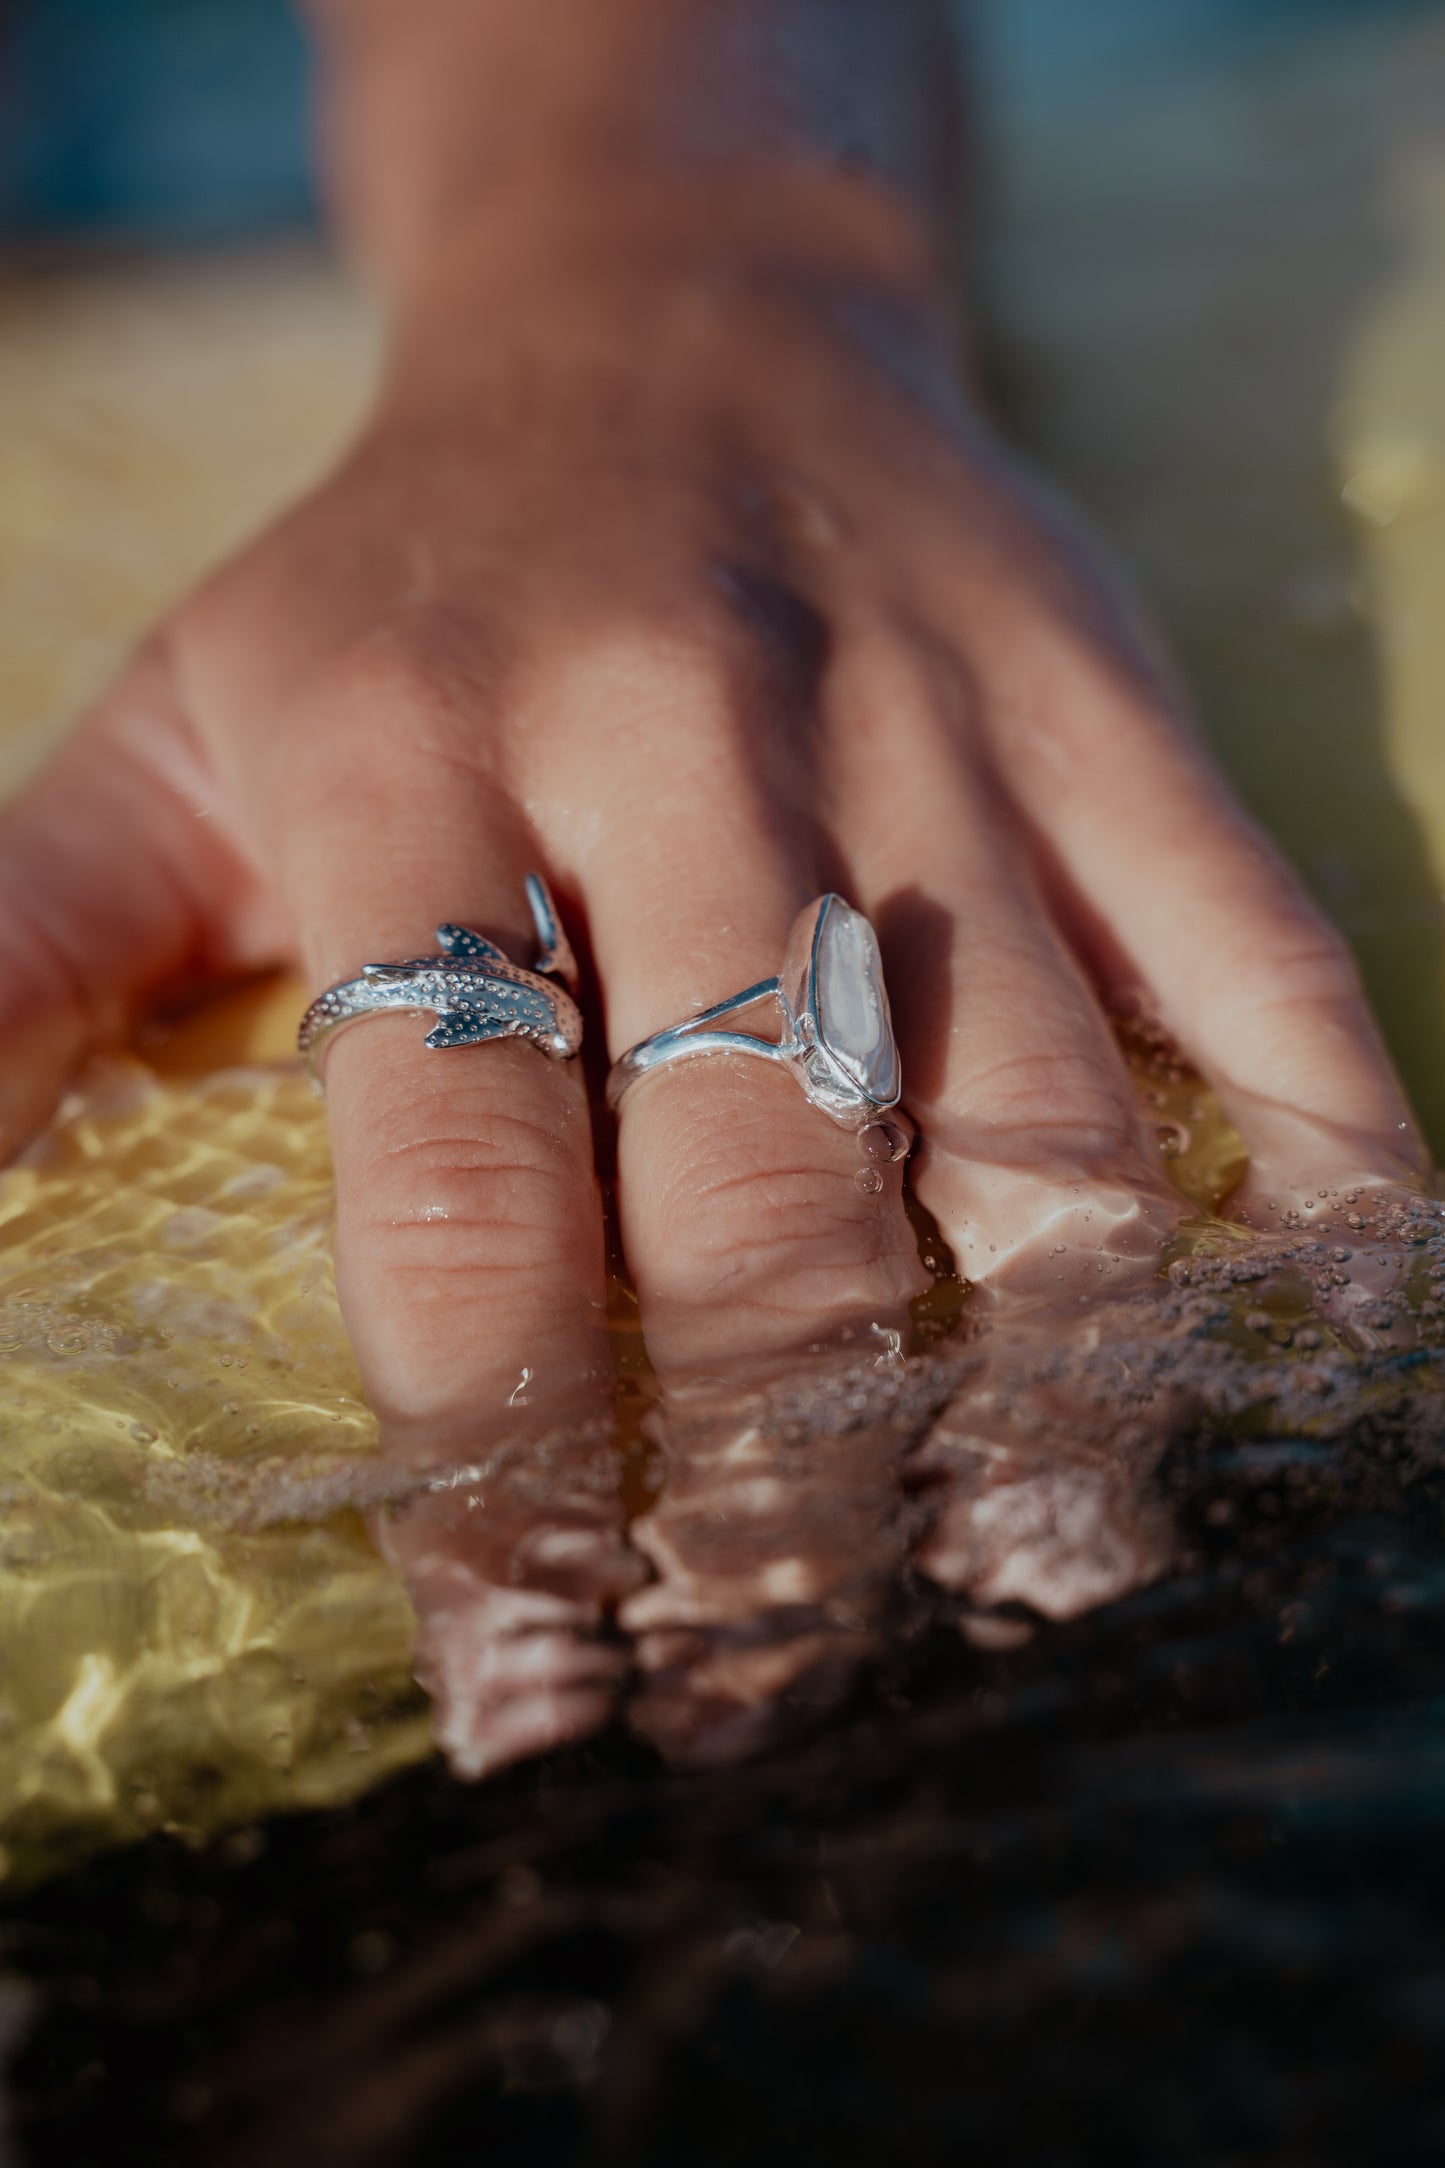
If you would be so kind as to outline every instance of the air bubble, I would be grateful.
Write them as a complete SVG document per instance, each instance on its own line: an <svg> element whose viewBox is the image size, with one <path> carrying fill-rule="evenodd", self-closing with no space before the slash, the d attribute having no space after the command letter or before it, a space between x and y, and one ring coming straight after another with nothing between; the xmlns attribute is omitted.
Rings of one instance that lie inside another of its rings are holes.
<svg viewBox="0 0 1445 2168"><path fill-rule="evenodd" d="M859 1145L864 1158L874 1162L898 1163L906 1159L911 1149L912 1139L900 1124L892 1120L880 1120L867 1125L859 1133Z"/></svg>
<svg viewBox="0 0 1445 2168"><path fill-rule="evenodd" d="M1155 1134L1160 1153L1168 1160L1181 1156L1187 1149L1190 1141L1188 1130L1179 1122L1166 1122L1157 1126Z"/></svg>
<svg viewBox="0 0 1445 2168"><path fill-rule="evenodd" d="M857 1170L854 1176L854 1185L859 1192L865 1195L875 1195L881 1192L884 1186L884 1177L875 1167L864 1167Z"/></svg>

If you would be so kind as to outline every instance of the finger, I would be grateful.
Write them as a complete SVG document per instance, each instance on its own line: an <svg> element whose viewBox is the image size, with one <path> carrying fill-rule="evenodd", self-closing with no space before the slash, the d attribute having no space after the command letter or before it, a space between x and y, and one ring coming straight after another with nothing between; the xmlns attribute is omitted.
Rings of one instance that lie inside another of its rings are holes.
<svg viewBox="0 0 1445 2168"><path fill-rule="evenodd" d="M336 1263L338 1290L366 1384L393 1450L426 1461L468 1457L499 1428L540 1428L592 1408L610 1376L605 1345L602 1222L581 1064L555 1062L519 1039L442 1050L426 1047L427 1020L402 1014L368 1018L338 1036L325 1052L325 1081L337 1186ZM489 784L425 750L423 695L394 675L376 669L330 688L326 706L298 736L289 801L281 816L281 873L296 916L309 977L316 988L357 974L365 964L434 953L439 923L463 922L530 964L536 942L523 892L532 852ZM342 739L331 701L346 718Z"/></svg>
<svg viewBox="0 0 1445 2168"><path fill-rule="evenodd" d="M959 708L957 687L900 645L881 639L853 651L840 673L840 820L860 886L877 915L887 955L911 1111L921 1128L916 1184L970 1280L1092 1293L1118 1267L1153 1269L1161 1242L1182 1209L1150 1148L1130 1078L1097 1000L1042 904L1027 842L978 746L975 719ZM868 717L889 717L890 788L883 794L849 748L872 743Z"/></svg>
<svg viewBox="0 0 1445 2168"><path fill-rule="evenodd" d="M438 1741L464 1777L595 1730L611 1704L621 1666L603 1631L606 1609L636 1576L624 1539L618 1464L607 1439L588 1435L609 1400L602 1221L581 1063L556 1063L519 1039L435 1050L426 1046L427 1018L371 1017L337 1036L323 1056L337 1191L335 1249L338 1295L387 1452L446 1473L447 1488L418 1502L383 1530L384 1547L402 1569L417 1614L417 1672L434 1700ZM282 866L315 987L356 975L365 964L434 953L439 923L467 924L528 965L537 945L523 891L537 856L492 786L461 761L437 757L424 683L373 665L333 684L295 755L291 816L282 819ZM580 1452L592 1472L581 1487L566 1473Z"/></svg>
<svg viewBox="0 0 1445 2168"><path fill-rule="evenodd" d="M44 1119L80 1055L94 1044L116 1039L148 996L188 974L260 961L275 950L254 871L222 828L162 652L158 647L142 656L89 722L77 730L19 798L0 813L0 1155L7 1158Z"/></svg>
<svg viewBox="0 0 1445 2168"><path fill-rule="evenodd" d="M923 1279L902 1202L901 1170L864 1161L857 1137L811 1106L787 1071L758 1059L709 1057L677 1065L635 1085L621 1105L618 1209L652 1360L671 1375L780 1353L899 1320ZM594 951L605 990L609 1049L614 1058L636 1041L779 971L793 921L818 888L817 841L806 809L789 814L796 779L786 758L770 771L755 748L781 741L759 721L759 689L731 674L726 656L651 648L639 658L621 650L588 672L588 698L613 708L612 728L629 733L627 770L652 777L645 846L639 847L637 809L620 779L595 810L586 865ZM739 1027L769 1029L764 1011Z"/></svg>
<svg viewBox="0 0 1445 2168"><path fill-rule="evenodd" d="M803 1379L783 1378L768 1392L740 1396L732 1386L665 1395L648 1428L665 1466L661 1496L631 1527L632 1540L651 1562L655 1577L627 1601L620 1618L632 1639L641 1687L629 1705L629 1724L675 1759L716 1762L758 1748L801 1713L811 1720L842 1696L857 1665L873 1648L913 1531L900 1491L898 1465L913 1426L904 1361L849 1354L826 1363L810 1359Z"/></svg>
<svg viewBox="0 0 1445 2168"><path fill-rule="evenodd" d="M626 1541L619 1491L619 1463L604 1425L516 1438L493 1448L463 1478L426 1493L377 1528L381 1549L404 1573L417 1621L416 1676L434 1699L436 1740L457 1774L473 1780L506 1763L588 1735L605 1721L625 1670L625 1651L598 1631L605 1610L638 1584L646 1569Z"/></svg>
<svg viewBox="0 0 1445 2168"><path fill-rule="evenodd" d="M1021 1602L1048 1618L1067 1619L1119 1598L1162 1574L1176 1549L1168 1511L1154 1484L1155 1472L1172 1439L1197 1411L1181 1378L1160 1365L1161 1335L1154 1289L1140 1289L1121 1301L1062 1318L1055 1309L996 1318L976 1345L974 1362L953 1399L906 1465L906 1480L921 1491L930 1516L915 1555L922 1572L982 1607Z"/></svg>
<svg viewBox="0 0 1445 2168"><path fill-rule="evenodd" d="M1320 1183L1416 1180L1425 1165L1423 1142L1367 1003L1351 954L1269 842L1238 807L1199 746L1117 676L1087 665L1047 629L1033 643L1026 713L1008 735L1004 754L1021 801L1059 856L1066 878L1100 919L1109 940L1149 990L1166 1026L1217 1090L1251 1151L1255 1189L1310 1192Z"/></svg>

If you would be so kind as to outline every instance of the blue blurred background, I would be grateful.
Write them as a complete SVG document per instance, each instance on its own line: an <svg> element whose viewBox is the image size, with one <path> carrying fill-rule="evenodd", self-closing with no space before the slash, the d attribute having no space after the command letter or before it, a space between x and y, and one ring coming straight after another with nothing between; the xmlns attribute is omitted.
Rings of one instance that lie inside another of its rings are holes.
<svg viewBox="0 0 1445 2168"><path fill-rule="evenodd" d="M316 215L307 136L308 56L305 37L288 0L0 0L0 232L45 240L75 235L176 244L204 243L307 223ZM1430 0L972 0L959 0L960 12L973 19L996 110L1096 89L1111 76L1206 60L1221 47L1296 30L1302 18L1422 12Z"/></svg>
<svg viewBox="0 0 1445 2168"><path fill-rule="evenodd" d="M297 15L285 0L0 0L0 230L47 240L82 233L99 238L194 244L305 223L315 215L307 128L308 53Z"/></svg>

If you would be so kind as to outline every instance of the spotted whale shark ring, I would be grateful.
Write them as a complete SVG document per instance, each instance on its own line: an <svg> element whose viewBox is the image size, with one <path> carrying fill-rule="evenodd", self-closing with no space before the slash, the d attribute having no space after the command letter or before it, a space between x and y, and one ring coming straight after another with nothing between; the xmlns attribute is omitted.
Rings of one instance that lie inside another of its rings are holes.
<svg viewBox="0 0 1445 2168"><path fill-rule="evenodd" d="M535 873L526 876L525 889L541 952L532 970L515 965L500 948L464 926L446 922L436 929L440 955L365 966L358 977L332 985L310 1005L298 1029L298 1050L319 1083L321 1055L336 1033L358 1021L386 1013L433 1013L437 1022L424 1041L430 1049L450 1049L518 1038L557 1062L575 1058L582 1044L583 1020L573 995L578 983L575 961L546 883Z"/></svg>
<svg viewBox="0 0 1445 2168"><path fill-rule="evenodd" d="M809 904L793 925L781 975L754 984L726 1000L634 1045L612 1066L607 1085L608 1102L615 1110L632 1086L666 1066L711 1055L741 1055L787 1066L813 1106L847 1129L861 1129L896 1107L902 1096L901 1065L889 1009L877 939L868 920L832 892ZM770 1001L781 1011L782 1029L778 1040L717 1026L741 1012Z"/></svg>

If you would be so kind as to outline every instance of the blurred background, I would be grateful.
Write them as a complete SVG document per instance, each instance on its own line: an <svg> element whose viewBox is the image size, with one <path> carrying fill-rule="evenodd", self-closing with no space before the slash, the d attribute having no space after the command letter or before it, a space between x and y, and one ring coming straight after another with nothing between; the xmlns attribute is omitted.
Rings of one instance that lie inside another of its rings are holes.
<svg viewBox="0 0 1445 2168"><path fill-rule="evenodd" d="M171 245L222 240L305 225L316 213L307 136L309 55L296 10L284 0L5 0L0 9L0 222L8 236L96 238ZM1305 33L1315 47L1350 27L1388 38L1404 19L1438 14L1437 0L1096 0L1085 8L1064 0L955 0L956 13L975 42L997 131L1004 139L1042 104L1070 104L1228 64L1247 66Z"/></svg>

